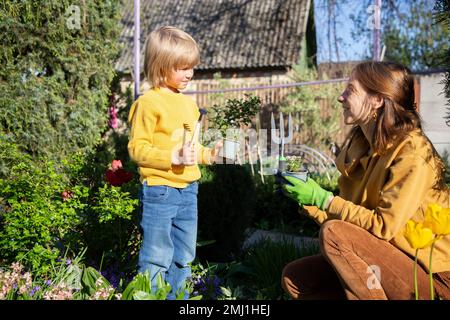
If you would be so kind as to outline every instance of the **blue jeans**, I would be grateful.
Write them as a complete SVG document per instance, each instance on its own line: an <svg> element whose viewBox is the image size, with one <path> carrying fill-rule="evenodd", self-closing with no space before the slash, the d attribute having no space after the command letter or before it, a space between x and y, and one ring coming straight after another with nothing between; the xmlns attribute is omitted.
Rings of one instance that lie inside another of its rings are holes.
<svg viewBox="0 0 450 320"><path fill-rule="evenodd" d="M149 186L144 182L140 194L142 213L141 223L140 223L143 239L139 254L138 271L143 273L148 270L152 281L152 290L156 290L156 276L160 273L165 281L171 285L172 290L167 299L174 299L177 291L183 287L185 282L191 275L191 269L188 264L194 260L196 248L197 228L197 205L198 183L194 181L185 188L174 188L166 186ZM186 292L185 299L188 297Z"/></svg>

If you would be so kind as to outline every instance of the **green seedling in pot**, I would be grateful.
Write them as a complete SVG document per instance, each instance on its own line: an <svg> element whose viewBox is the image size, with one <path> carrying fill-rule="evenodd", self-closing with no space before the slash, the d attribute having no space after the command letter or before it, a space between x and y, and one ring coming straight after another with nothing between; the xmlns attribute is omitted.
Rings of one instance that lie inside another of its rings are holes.
<svg viewBox="0 0 450 320"><path fill-rule="evenodd" d="M239 152L240 144L240 132L239 127L242 125L247 125L251 124L252 118L258 113L261 108L261 100L258 96L245 95L245 99L228 99L224 105L215 105L211 106L212 116L210 119L210 128L219 130L221 135L224 140L224 145L219 154L219 156L234 160Z"/></svg>
<svg viewBox="0 0 450 320"><path fill-rule="evenodd" d="M297 172L304 171L303 169L303 165L301 157L297 156L290 156L286 157L286 170L289 172Z"/></svg>

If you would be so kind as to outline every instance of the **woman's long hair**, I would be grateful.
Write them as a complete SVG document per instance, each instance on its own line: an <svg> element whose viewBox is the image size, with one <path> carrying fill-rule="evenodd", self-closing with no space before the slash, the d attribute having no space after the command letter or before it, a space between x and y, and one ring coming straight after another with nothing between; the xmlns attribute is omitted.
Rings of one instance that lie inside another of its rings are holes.
<svg viewBox="0 0 450 320"><path fill-rule="evenodd" d="M387 150L389 144L401 139L406 135L413 130L421 127L420 120L415 101L414 86L414 78L408 68L398 64L389 62L364 62L356 66L353 71L353 76L370 95L377 95L383 98L383 106L378 109L376 116L376 128L373 142L374 150L382 154Z"/></svg>
<svg viewBox="0 0 450 320"><path fill-rule="evenodd" d="M383 103L382 107L377 109L375 117L376 123L374 137L372 142L374 150L379 154L384 154L390 145L395 145L413 130L417 129L421 129L421 123L415 100L414 83L414 77L408 68L400 64L389 62L377 62L371 61L358 64L352 71L353 76L368 93L370 95L377 95L383 99ZM430 142L433 154L432 157L436 159L441 178L439 184L443 183L443 178L445 170L445 166L442 160ZM349 139L355 135L362 135L361 127L357 126L349 133Z"/></svg>

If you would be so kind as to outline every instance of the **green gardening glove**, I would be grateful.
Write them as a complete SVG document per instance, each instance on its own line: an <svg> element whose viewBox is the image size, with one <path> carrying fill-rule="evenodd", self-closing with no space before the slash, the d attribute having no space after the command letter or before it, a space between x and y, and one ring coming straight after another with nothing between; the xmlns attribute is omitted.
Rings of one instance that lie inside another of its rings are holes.
<svg viewBox="0 0 450 320"><path fill-rule="evenodd" d="M333 195L332 193L322 188L312 179L308 178L306 182L299 179L286 174L282 174L283 178L286 179L286 183L282 183L282 189L284 194L296 201L301 205L314 205L318 207L322 210L325 210L325 206L327 205L329 200Z"/></svg>

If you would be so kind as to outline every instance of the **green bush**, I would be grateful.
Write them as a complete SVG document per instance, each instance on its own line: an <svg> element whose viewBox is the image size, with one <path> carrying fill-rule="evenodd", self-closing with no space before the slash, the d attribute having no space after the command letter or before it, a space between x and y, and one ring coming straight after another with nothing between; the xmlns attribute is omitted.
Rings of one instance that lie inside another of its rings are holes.
<svg viewBox="0 0 450 320"><path fill-rule="evenodd" d="M129 264L135 255L139 242L136 220L138 207L137 192L139 185L137 179L120 186L107 185L104 177L107 164L94 157L76 154L69 160L65 160L57 165L51 161L43 159L38 161L18 151L15 145L2 140L0 144L0 149L9 151L18 156L7 176L0 179L0 263L10 263L19 260L36 275L44 275L51 271L51 265L67 251L71 257L82 248L87 247L86 258L98 265L101 257L106 265L114 263ZM92 174L98 177L92 181Z"/></svg>
<svg viewBox="0 0 450 320"><path fill-rule="evenodd" d="M231 165L201 166L202 177L200 180L198 201L199 221L199 238L205 240L215 240L214 244L202 246L198 248L199 256L205 258L210 261L225 261L233 259L239 251L244 237L244 233L247 228L251 226L252 217L254 212L254 205L256 196L254 183L249 170L245 166Z"/></svg>
<svg viewBox="0 0 450 320"><path fill-rule="evenodd" d="M2 52L0 60L0 131L15 142L21 144L20 149L34 156L45 155L53 159L58 160L79 150L89 150L99 142L101 135L106 128L109 87L114 74L113 62L118 53L117 39L120 28L119 20L120 0L104 1L85 1L53 0L46 1L25 0L21 1L1 1L0 6L0 31L2 35ZM79 26L73 23L79 18Z"/></svg>
<svg viewBox="0 0 450 320"><path fill-rule="evenodd" d="M2 201L2 209L0 213L0 250L2 259L12 262L16 259L21 260L26 265L39 273L46 273L50 271L51 263L55 261L66 247L75 248L80 245L79 238L73 231L79 227L81 222L79 213L85 209L88 196L88 188L81 185L70 187L70 193L67 192L68 182L64 174L57 172L52 162L41 161L35 164L24 157L22 162L12 167L8 179L0 179L0 197Z"/></svg>
<svg viewBox="0 0 450 320"><path fill-rule="evenodd" d="M129 187L125 185L116 187L105 184L105 185L92 194L89 205L86 211L85 220L85 224L83 228L83 240L88 246L87 256L98 265L102 256L103 264L107 266L118 262L121 270L128 269L127 272L133 272L136 265L133 260L136 256L140 241L138 226L138 203L137 194L131 195L129 191L126 191Z"/></svg>

